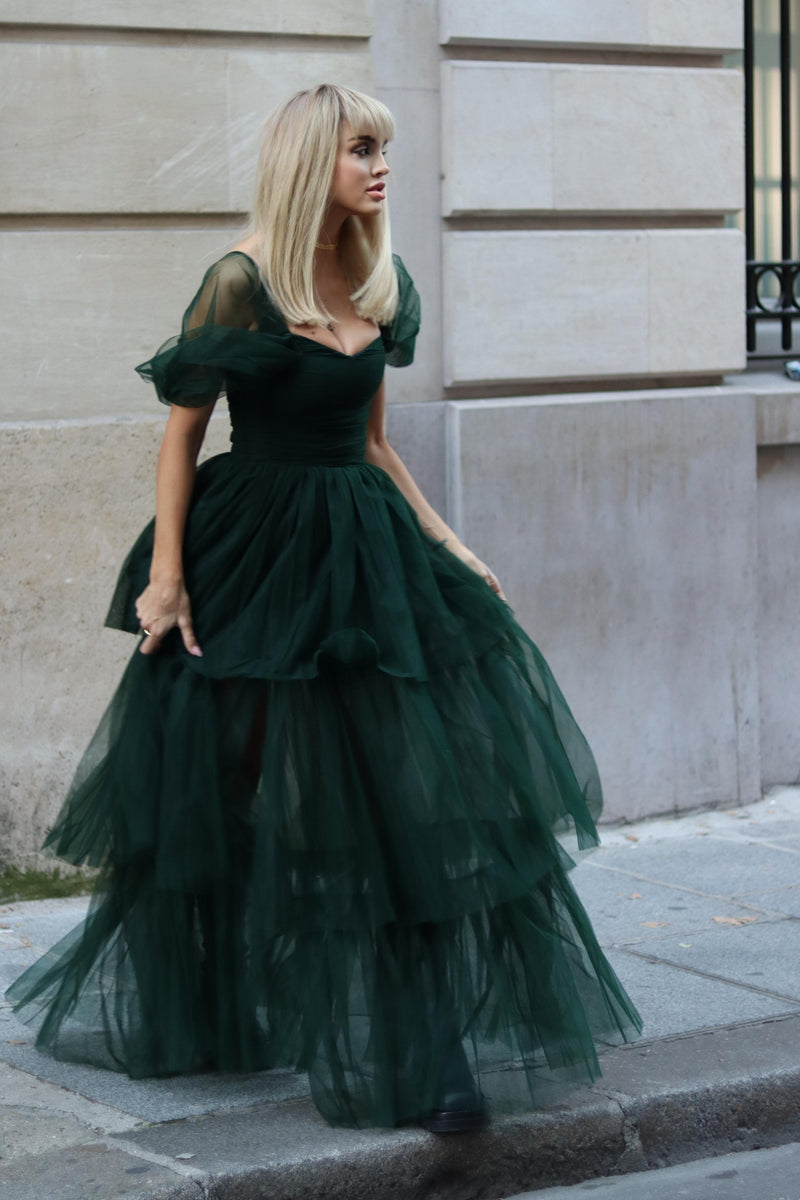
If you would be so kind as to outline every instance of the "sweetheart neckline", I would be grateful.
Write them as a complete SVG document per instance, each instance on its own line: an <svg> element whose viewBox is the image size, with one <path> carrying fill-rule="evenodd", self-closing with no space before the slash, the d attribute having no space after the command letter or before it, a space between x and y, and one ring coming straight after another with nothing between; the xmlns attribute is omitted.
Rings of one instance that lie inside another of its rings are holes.
<svg viewBox="0 0 800 1200"><path fill-rule="evenodd" d="M350 354L344 351L323 342L319 342L312 338L305 335L299 334L292 330L287 330L290 336L304 341L317 348L331 352L345 358L351 359L358 358L382 340L380 332L365 346L362 349Z"/></svg>
<svg viewBox="0 0 800 1200"><path fill-rule="evenodd" d="M297 333L290 328L280 313L276 309L276 315L287 333L291 336L300 339L345 358L355 358L359 357L372 347L379 341L383 341L380 330L372 340L360 350L351 354L339 349L317 341L309 336ZM261 277L260 269L254 259L245 251L234 249L223 258L236 253L246 258L257 271L260 286L273 308L275 308L266 285Z"/></svg>

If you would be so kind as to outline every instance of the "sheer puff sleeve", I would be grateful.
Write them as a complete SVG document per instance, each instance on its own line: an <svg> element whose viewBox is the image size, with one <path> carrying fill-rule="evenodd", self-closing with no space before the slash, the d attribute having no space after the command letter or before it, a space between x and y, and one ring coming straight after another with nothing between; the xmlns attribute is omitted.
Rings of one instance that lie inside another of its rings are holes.
<svg viewBox="0 0 800 1200"><path fill-rule="evenodd" d="M381 335L388 365L400 367L412 364L416 338L420 325L420 297L399 255L394 254L393 259L398 282L399 299L396 313L390 324L381 327Z"/></svg>
<svg viewBox="0 0 800 1200"><path fill-rule="evenodd" d="M151 358L135 368L141 377L154 385L159 399L164 403L190 407L200 407L214 402L226 388L226 377L231 372L261 376L279 373L296 362L297 354L286 329L274 320L264 322L263 290L255 263L244 254L231 252L209 268L182 321L181 333L165 342Z"/></svg>

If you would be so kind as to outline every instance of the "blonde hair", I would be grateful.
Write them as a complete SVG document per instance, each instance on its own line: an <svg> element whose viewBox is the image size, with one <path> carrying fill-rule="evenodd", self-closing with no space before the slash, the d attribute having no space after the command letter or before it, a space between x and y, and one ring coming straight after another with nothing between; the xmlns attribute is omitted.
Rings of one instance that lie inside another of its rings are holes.
<svg viewBox="0 0 800 1200"><path fill-rule="evenodd" d="M364 94L332 84L324 84L295 94L266 119L259 159L251 227L254 236L255 258L273 299L289 324L328 325L332 319L314 294L313 275L315 247L327 213L344 123L358 134L371 134L381 146L394 132L392 115L382 103ZM351 298L360 317L386 325L396 312L398 291L392 259L388 210L384 201L378 214L365 220L352 213L343 222L338 241L339 251L351 289Z"/></svg>

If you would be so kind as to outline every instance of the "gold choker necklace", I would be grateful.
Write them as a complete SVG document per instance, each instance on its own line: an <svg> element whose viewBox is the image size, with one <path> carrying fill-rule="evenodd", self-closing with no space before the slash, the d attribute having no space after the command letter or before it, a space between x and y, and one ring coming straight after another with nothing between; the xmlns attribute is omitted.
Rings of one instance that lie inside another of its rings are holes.
<svg viewBox="0 0 800 1200"><path fill-rule="evenodd" d="M335 250L338 246L338 242L330 243L326 243L316 242L316 248L322 250L328 250L326 251Z"/></svg>

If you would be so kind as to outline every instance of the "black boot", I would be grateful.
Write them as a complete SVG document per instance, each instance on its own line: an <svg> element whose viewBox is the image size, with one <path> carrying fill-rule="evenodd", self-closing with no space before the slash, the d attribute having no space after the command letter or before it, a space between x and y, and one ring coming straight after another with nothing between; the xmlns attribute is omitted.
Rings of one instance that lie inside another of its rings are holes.
<svg viewBox="0 0 800 1200"><path fill-rule="evenodd" d="M461 1041L453 1039L444 1062L434 1108L422 1124L429 1132L440 1134L478 1131L486 1127L489 1120L484 1099L471 1073Z"/></svg>

